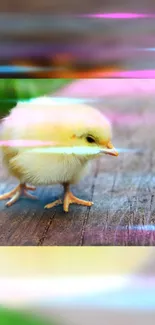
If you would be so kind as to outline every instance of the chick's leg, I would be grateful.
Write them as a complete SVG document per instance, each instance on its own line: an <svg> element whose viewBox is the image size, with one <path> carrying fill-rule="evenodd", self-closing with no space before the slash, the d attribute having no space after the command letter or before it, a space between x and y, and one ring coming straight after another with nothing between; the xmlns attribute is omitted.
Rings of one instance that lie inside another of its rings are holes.
<svg viewBox="0 0 155 325"><path fill-rule="evenodd" d="M64 185L65 193L64 199L63 206L64 211L67 212L69 211L69 208L70 204L76 204L90 207L91 206L93 205L93 202L87 201L80 199L73 195L69 188L69 185Z"/></svg>
<svg viewBox="0 0 155 325"><path fill-rule="evenodd" d="M37 197L27 192L27 190L33 191L37 189L36 188L32 186L28 186L25 184L19 184L18 186L9 192L2 195L0 195L0 200L3 200L10 199L6 204L7 208L8 207L12 205L17 201L18 201L20 197L24 197L35 200L37 199Z"/></svg>
<svg viewBox="0 0 155 325"><path fill-rule="evenodd" d="M76 204L86 206L92 206L93 204L93 202L89 202L89 201L82 200L74 196L69 189L69 185L67 184L62 185L64 186L64 190L65 192L64 197L64 201L60 200L62 199L57 200L52 203L46 205L45 208L48 209L52 208L53 207L58 205L63 204L63 210L68 213L70 204Z"/></svg>

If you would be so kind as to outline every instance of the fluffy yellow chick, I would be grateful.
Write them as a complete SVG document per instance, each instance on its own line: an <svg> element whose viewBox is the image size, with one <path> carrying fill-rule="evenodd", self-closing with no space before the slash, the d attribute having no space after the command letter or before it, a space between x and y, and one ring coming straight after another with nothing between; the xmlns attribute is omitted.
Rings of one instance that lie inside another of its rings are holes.
<svg viewBox="0 0 155 325"><path fill-rule="evenodd" d="M97 110L89 106L83 104L59 103L48 97L42 97L33 100L26 102L19 102L18 104L2 122L2 126L1 139L3 142L2 150L5 164L10 174L18 179L20 184L10 192L0 196L0 200L9 199L5 206L10 206L18 200L21 196L25 196L31 199L37 199L36 197L27 192L27 190L34 190L37 188L25 184L32 184L35 186L57 184L62 184L64 188L64 200L59 199L45 206L45 208L51 208L62 203L65 212L68 212L70 203L90 206L94 203L79 199L70 192L70 184L76 184L85 173L89 161L100 155L100 150L104 149L104 153L117 156L118 154L111 142L111 126L107 119ZM40 141L39 147L36 147L36 141ZM74 150L72 152L66 150Z"/></svg>

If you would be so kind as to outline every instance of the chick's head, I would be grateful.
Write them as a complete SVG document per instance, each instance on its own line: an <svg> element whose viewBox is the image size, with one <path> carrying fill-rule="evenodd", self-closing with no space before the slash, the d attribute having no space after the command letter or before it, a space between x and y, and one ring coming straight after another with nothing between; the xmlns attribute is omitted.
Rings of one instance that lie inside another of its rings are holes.
<svg viewBox="0 0 155 325"><path fill-rule="evenodd" d="M82 147L87 150L83 152L83 156L88 159L95 158L99 153L95 153L89 154L89 148L94 148L101 150L105 154L113 155L114 156L118 156L118 153L114 147L111 141L112 135L112 130L111 125L107 118L99 111L90 106L82 105L77 112L72 109L72 115L74 113L74 117L72 116L72 122L70 125L70 132L71 146Z"/></svg>
<svg viewBox="0 0 155 325"><path fill-rule="evenodd" d="M22 110L21 105L14 110L12 120L15 120L17 125L17 116L20 121L20 126L22 134L22 139L25 137L30 139L48 142L52 141L53 145L60 148L54 152L56 153L60 151L63 146L62 153L65 153L65 148L72 147L77 148L76 155L85 160L93 159L98 155L102 153L117 156L118 154L113 146L111 141L112 135L111 125L105 116L98 110L91 106L83 104L63 103L57 103L49 98L43 98L29 104L31 109L27 110L26 103ZM14 128L19 131L19 122L18 127ZM24 127L26 131L23 131Z"/></svg>

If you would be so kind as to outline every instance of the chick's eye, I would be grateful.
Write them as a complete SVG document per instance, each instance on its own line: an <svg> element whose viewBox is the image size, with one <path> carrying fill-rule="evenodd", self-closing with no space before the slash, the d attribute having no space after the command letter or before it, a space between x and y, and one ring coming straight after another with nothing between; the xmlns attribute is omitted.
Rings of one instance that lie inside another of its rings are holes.
<svg viewBox="0 0 155 325"><path fill-rule="evenodd" d="M88 143L95 143L95 141L91 136L87 136L86 139Z"/></svg>

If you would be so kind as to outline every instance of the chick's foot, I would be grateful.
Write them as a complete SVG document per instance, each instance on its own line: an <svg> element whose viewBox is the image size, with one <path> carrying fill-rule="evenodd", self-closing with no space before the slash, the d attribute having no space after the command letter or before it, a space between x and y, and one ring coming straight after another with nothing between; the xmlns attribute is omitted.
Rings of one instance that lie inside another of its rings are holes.
<svg viewBox="0 0 155 325"><path fill-rule="evenodd" d="M64 198L63 207L64 211L67 212L69 211L69 208L70 204L76 204L90 207L91 206L93 205L93 202L83 200L78 198L72 194L73 193L69 191L67 192L66 193Z"/></svg>
<svg viewBox="0 0 155 325"><path fill-rule="evenodd" d="M24 197L35 200L39 199L35 196L27 192L28 190L33 191L37 190L36 189L36 188L32 186L28 186L25 184L19 184L17 187L9 192L2 195L0 195L0 200L2 200L11 199L5 204L8 208L9 207L15 203L15 202L19 200L20 197Z"/></svg>
<svg viewBox="0 0 155 325"><path fill-rule="evenodd" d="M90 207L91 206L93 205L93 202L86 201L78 198L76 197L69 191L68 186L64 186L65 191L64 200L58 199L60 200L57 200L52 203L46 205L45 208L45 209L49 209L58 205L63 204L63 208L64 212L68 212L69 210L70 203L71 204L76 204Z"/></svg>

